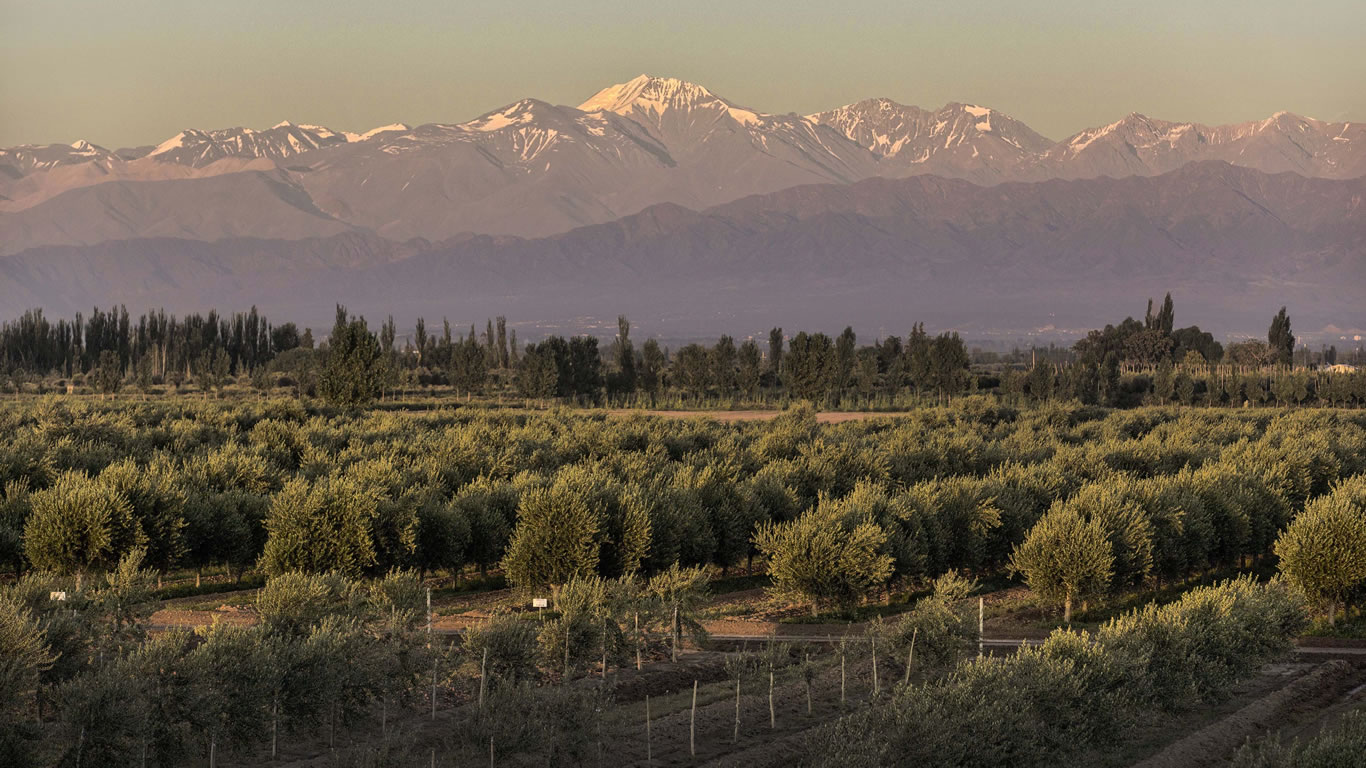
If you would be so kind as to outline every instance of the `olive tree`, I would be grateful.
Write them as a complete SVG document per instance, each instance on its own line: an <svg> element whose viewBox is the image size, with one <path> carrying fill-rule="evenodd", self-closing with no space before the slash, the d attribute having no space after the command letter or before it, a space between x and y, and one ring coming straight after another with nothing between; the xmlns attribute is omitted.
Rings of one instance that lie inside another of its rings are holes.
<svg viewBox="0 0 1366 768"><path fill-rule="evenodd" d="M562 488L539 488L528 491L522 496L518 511L518 521L503 561L509 582L520 588L549 587L557 605L560 588L574 577L585 577L595 573L599 559L600 516L585 497Z"/></svg>
<svg viewBox="0 0 1366 768"><path fill-rule="evenodd" d="M1330 494L1315 499L1294 519L1276 542L1274 548L1286 577L1312 599L1328 604L1329 625L1334 623L1338 607L1366 588L1366 477L1358 477L1343 483Z"/></svg>
<svg viewBox="0 0 1366 768"><path fill-rule="evenodd" d="M789 600L808 603L814 616L822 605L832 604L846 609L886 582L893 572L893 558L884 552L888 534L874 520L847 515L839 506L823 498L816 508L787 523L764 523L757 532L754 540L767 562L774 594Z"/></svg>
<svg viewBox="0 0 1366 768"><path fill-rule="evenodd" d="M293 570L318 573L337 572L354 577L375 563L376 555L371 529L377 503L374 496L350 480L333 476L311 484L301 478L289 482L272 500L266 523L268 535L259 565L267 574L276 575Z"/></svg>
<svg viewBox="0 0 1366 768"><path fill-rule="evenodd" d="M31 495L31 514L24 528L26 555L35 567L66 575L75 574L77 591L80 591L86 572L104 568L116 563L123 553L144 543L145 537L127 500L110 486L93 480L81 473L67 472L50 487Z"/></svg>
<svg viewBox="0 0 1366 768"><path fill-rule="evenodd" d="M1023 575L1030 588L1043 600L1063 603L1064 621L1071 622L1074 600L1104 592L1111 579L1114 559L1104 529L1098 520L1087 520L1071 505L1063 504L1053 508L1032 528L1026 538L1015 550L1011 563L1012 570Z"/></svg>
<svg viewBox="0 0 1366 768"><path fill-rule="evenodd" d="M41 673L50 667L55 660L42 629L29 611L10 595L0 593L0 717L16 723L26 714L29 699L37 690Z"/></svg>

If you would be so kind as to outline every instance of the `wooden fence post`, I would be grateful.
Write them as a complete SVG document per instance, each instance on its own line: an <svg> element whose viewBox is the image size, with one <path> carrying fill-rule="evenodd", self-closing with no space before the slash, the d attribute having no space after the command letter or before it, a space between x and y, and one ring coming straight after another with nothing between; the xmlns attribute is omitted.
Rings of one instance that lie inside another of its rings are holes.
<svg viewBox="0 0 1366 768"><path fill-rule="evenodd" d="M846 702L846 648L845 641L842 640L840 646L841 675L840 698L841 707L843 708Z"/></svg>
<svg viewBox="0 0 1366 768"><path fill-rule="evenodd" d="M690 754L695 757L695 723L698 683L695 679L694 684L690 721Z"/></svg>
<svg viewBox="0 0 1366 768"><path fill-rule="evenodd" d="M769 675L769 686L768 699L770 714L770 725L771 729L776 729L776 717L774 701L774 670L772 664L770 664Z"/></svg>
<svg viewBox="0 0 1366 768"><path fill-rule="evenodd" d="M736 692L734 714L733 739L733 744L738 744L740 725L741 680L742 674L737 672L736 679Z"/></svg>
<svg viewBox="0 0 1366 768"><path fill-rule="evenodd" d="M873 697L877 697L879 693L879 683L876 644L876 634L871 637L872 649L872 671L873 693Z"/></svg>
<svg viewBox="0 0 1366 768"><path fill-rule="evenodd" d="M978 653L979 657L984 656L983 627L984 629L984 598L979 596L979 634Z"/></svg>
<svg viewBox="0 0 1366 768"><path fill-rule="evenodd" d="M675 664L678 660L678 648L680 640L680 630L678 622L678 607L676 603L673 609L672 628L672 660Z"/></svg>
<svg viewBox="0 0 1366 768"><path fill-rule="evenodd" d="M915 644L918 632L918 627L913 629L913 634L909 650L904 682L904 684L909 684L910 676L913 663L913 657Z"/></svg>
<svg viewBox="0 0 1366 768"><path fill-rule="evenodd" d="M484 702L486 687L486 675L489 650L487 646L483 649L483 659L481 663L481 667L480 684L478 698L478 708L482 711L484 707Z"/></svg>
<svg viewBox="0 0 1366 768"><path fill-rule="evenodd" d="M809 651L805 654L805 662L802 671L806 694L807 712L809 717L812 713L812 698L811 681L812 671L810 668L810 654Z"/></svg>

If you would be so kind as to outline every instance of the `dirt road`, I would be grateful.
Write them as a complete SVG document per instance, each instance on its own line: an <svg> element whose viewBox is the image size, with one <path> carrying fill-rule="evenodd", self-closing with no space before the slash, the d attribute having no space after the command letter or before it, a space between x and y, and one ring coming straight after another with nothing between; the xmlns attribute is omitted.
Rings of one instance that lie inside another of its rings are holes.
<svg viewBox="0 0 1366 768"><path fill-rule="evenodd" d="M714 420L727 423L745 421L763 421L772 420L784 412L779 410L702 410L696 411L670 410L609 409L608 414L616 416L629 416L640 415L670 418L698 418ZM816 417L817 423L832 424L881 418L894 418L909 415L907 411L889 411L887 412L817 412Z"/></svg>

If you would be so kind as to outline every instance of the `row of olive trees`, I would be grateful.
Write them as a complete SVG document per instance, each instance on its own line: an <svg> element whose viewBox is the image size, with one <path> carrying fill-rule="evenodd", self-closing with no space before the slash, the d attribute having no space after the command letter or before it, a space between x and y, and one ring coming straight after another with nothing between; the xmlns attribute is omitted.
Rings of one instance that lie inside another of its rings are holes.
<svg viewBox="0 0 1366 768"><path fill-rule="evenodd" d="M823 607L849 608L898 580L915 580L957 568L988 570L1003 566L1021 574L1039 597L1063 608L1064 620L1070 621L1075 604L1136 589L1150 588L1216 567L1234 567L1271 554L1279 533L1308 500L1327 492L1339 478L1362 472L1361 435L1354 427L1327 420L1324 432L1300 434L1275 429L1253 441L1236 430L1192 440L1190 433L1173 432L1101 453L1100 463L1080 464L1062 452L1047 464L991 472L984 477L953 477L895 489L866 479L845 496L821 495L816 504L793 520L761 522L754 541L764 557L777 595L819 611Z"/></svg>
<svg viewBox="0 0 1366 768"><path fill-rule="evenodd" d="M0 593L0 648L5 656L3 716L15 726L0 742L6 764L180 765L188 759L269 749L273 756L285 738L334 741L339 730L350 723L427 701L427 677L442 649L420 633L422 590L415 574L398 572L365 585L334 575L287 574L269 581L257 600L258 626L214 625L194 633L177 629L148 636L139 624L152 609L150 572L140 569L139 552L126 558L101 587L53 601L48 593L64 583L46 574L32 574Z"/></svg>
<svg viewBox="0 0 1366 768"><path fill-rule="evenodd" d="M27 564L78 576L107 569L132 547L145 547L149 565L160 570L225 563L235 570L382 573L394 567L447 572L503 566L514 582L551 588L578 572L610 577L663 570L674 564L731 567L763 554L773 558L794 525L827 537L835 528L859 535L839 538L805 577L830 584L816 603L841 603L887 579L931 577L952 568L989 569L1003 566L1043 513L1091 484L1116 482L1135 504L1152 498L1194 520L1178 538L1166 513L1150 515L1165 545L1151 572L1168 579L1206 562L1265 554L1288 513L1341 477L1361 471L1366 439L1359 421L1325 413L1266 414L1159 410L1116 412L1057 407L1022 412L968 399L961 406L881 423L820 426L809 409L795 409L767 424L735 425L655 419L600 419L564 412L543 415L314 413L294 405L69 407L55 402L7 415L0 464L0 556L20 570ZM845 567L829 556L859 546L881 558ZM1260 505L1246 501L1248 493L1277 496ZM820 569L841 574L826 581Z"/></svg>
<svg viewBox="0 0 1366 768"><path fill-rule="evenodd" d="M46 593L70 582L35 572L0 593L1 714L16 726L0 737L0 754L7 764L178 764L211 756L275 754L292 740L333 745L354 726L379 727L382 739L404 713L434 712L439 700L475 700L481 715L456 737L475 744L492 737L504 749L516 749L510 707L559 708L566 704L554 695L528 689L548 681L565 681L591 668L606 677L611 667L677 654L685 638L701 645L707 636L697 619L706 597L707 574L699 569L671 569L646 580L572 579L561 592L559 610L541 622L532 614L499 614L448 648L424 630L423 589L414 572L396 572L366 583L335 574L284 573L268 581L255 600L256 625L219 624L193 633L179 629L148 636L140 626L153 607L150 572L140 568L140 551L126 559L104 585L74 594L58 606Z"/></svg>
<svg viewBox="0 0 1366 768"><path fill-rule="evenodd" d="M806 765L822 767L953 765L965 768L986 768L1007 764L1024 768L1084 763L1089 751L1106 748L1136 731L1158 713L1179 713L1219 699L1240 679L1290 649L1293 636L1304 626L1303 609L1294 591L1282 583L1260 584L1246 578L1188 592L1172 605L1149 606L1116 619L1093 634L1058 630L1040 647L1022 648L1010 656L981 658L962 663L951 675L920 685L903 686L869 708L823 728L809 740Z"/></svg>
<svg viewBox="0 0 1366 768"><path fill-rule="evenodd" d="M1192 550L1218 554L1199 539L1242 529L1268 542L1288 579L1316 603L1324 605L1331 625L1340 607L1362 596L1366 587L1366 476L1360 475L1344 480L1330 493L1315 497L1291 520L1286 499L1247 475L1220 476L1205 471L1138 483L1106 483L1086 488L1045 515L1016 551L1011 564L1041 600L1064 604L1064 620L1070 622L1074 601L1103 596L1147 582L1161 562ZM1187 567L1203 565L1200 560L1184 559Z"/></svg>

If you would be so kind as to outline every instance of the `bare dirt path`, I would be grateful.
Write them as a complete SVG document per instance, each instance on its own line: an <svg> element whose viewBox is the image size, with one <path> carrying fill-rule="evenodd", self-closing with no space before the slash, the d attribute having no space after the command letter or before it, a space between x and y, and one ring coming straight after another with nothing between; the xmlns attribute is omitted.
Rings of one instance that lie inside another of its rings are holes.
<svg viewBox="0 0 1366 768"><path fill-rule="evenodd" d="M1258 739L1291 723L1308 720L1317 721L1366 678L1366 671L1341 660L1332 660L1317 665L1306 673L1296 676L1293 670L1287 666L1285 673L1288 683L1211 724L1169 745L1156 754L1136 764L1133 768L1199 768L1224 764L1234 752L1250 739Z"/></svg>
<svg viewBox="0 0 1366 768"><path fill-rule="evenodd" d="M696 411L676 410L608 409L607 414L615 416L632 416L639 415L672 418L703 418L727 423L746 421L769 421L784 413L779 410L700 410ZM838 411L834 412L817 412L816 422L826 424L835 424L881 418L892 418L910 415L910 411L869 412L859 411Z"/></svg>

